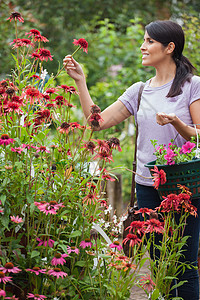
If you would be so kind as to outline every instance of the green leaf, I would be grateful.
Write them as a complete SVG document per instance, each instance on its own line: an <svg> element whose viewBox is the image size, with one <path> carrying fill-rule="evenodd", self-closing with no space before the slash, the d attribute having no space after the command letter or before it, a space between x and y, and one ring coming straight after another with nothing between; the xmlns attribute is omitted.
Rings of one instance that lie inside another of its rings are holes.
<svg viewBox="0 0 200 300"><path fill-rule="evenodd" d="M81 236L82 232L79 230L75 230L77 231L73 231L69 236L69 238L78 237L76 236Z"/></svg>
<svg viewBox="0 0 200 300"><path fill-rule="evenodd" d="M31 252L31 258L32 258L36 257L40 255L40 252L35 250Z"/></svg>
<svg viewBox="0 0 200 300"><path fill-rule="evenodd" d="M0 198L2 205L4 205L6 200L6 195L4 194L0 196Z"/></svg>
<svg viewBox="0 0 200 300"><path fill-rule="evenodd" d="M155 289L152 294L151 296L151 300L157 300L160 294L159 290L157 289Z"/></svg>
<svg viewBox="0 0 200 300"><path fill-rule="evenodd" d="M75 266L79 266L82 267L86 265L86 261L79 261L77 262L76 262Z"/></svg>

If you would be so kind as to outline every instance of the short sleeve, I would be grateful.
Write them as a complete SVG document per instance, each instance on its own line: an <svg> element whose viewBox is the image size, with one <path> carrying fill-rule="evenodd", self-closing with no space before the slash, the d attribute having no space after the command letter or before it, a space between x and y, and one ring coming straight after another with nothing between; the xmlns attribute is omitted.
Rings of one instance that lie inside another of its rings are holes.
<svg viewBox="0 0 200 300"><path fill-rule="evenodd" d="M140 87L142 82L139 82L135 83L128 88L126 90L118 99L119 100L125 105L129 112L134 116L137 111L137 107L138 95Z"/></svg>
<svg viewBox="0 0 200 300"><path fill-rule="evenodd" d="M198 76L193 76L192 79L192 81L190 95L190 100L189 105L193 103L195 101L200 99L200 77Z"/></svg>

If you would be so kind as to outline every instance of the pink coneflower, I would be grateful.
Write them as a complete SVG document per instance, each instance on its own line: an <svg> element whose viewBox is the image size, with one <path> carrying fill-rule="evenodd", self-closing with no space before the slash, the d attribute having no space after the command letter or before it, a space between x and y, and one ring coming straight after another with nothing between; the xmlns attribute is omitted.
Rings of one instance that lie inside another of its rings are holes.
<svg viewBox="0 0 200 300"><path fill-rule="evenodd" d="M14 295L10 297L5 297L5 299L15 300L19 300L20 299L14 296L16 295Z"/></svg>
<svg viewBox="0 0 200 300"><path fill-rule="evenodd" d="M42 61L48 61L49 58L52 62L53 59L51 55L50 51L44 48L40 48L39 51L39 59Z"/></svg>
<svg viewBox="0 0 200 300"><path fill-rule="evenodd" d="M53 248L55 241L45 236L43 237L41 238L43 239L37 238L36 237L37 242L38 240L39 242L38 246L46 246L44 247L50 246L48 247Z"/></svg>
<svg viewBox="0 0 200 300"><path fill-rule="evenodd" d="M130 247L134 247L133 246L138 244L141 242L142 242L142 240L138 238L138 236L134 234L129 233L123 241L122 243L126 244L129 240L130 242Z"/></svg>
<svg viewBox="0 0 200 300"><path fill-rule="evenodd" d="M82 48L84 52L88 53L88 42L83 38L81 38L77 40L75 38L73 44L79 46L81 47L79 48Z"/></svg>
<svg viewBox="0 0 200 300"><path fill-rule="evenodd" d="M92 193L90 192L89 194L84 197L83 202L84 203L88 204L86 205L91 205L93 203L95 205L98 199L98 195L94 192Z"/></svg>
<svg viewBox="0 0 200 300"><path fill-rule="evenodd" d="M8 134L2 134L0 138L0 145L8 145L14 142L14 139L10 138Z"/></svg>
<svg viewBox="0 0 200 300"><path fill-rule="evenodd" d="M149 294L153 289L153 286L155 286L155 284L151 278L150 275L146 274L147 275L141 276L140 281L139 279L140 284L144 290L147 290Z"/></svg>
<svg viewBox="0 0 200 300"><path fill-rule="evenodd" d="M6 296L6 292L4 290L0 289L0 296L5 297Z"/></svg>
<svg viewBox="0 0 200 300"><path fill-rule="evenodd" d="M56 265L60 264L62 265L67 262L66 261L64 258L69 256L68 254L64 254L56 253L54 257L51 261L51 264L56 266Z"/></svg>
<svg viewBox="0 0 200 300"><path fill-rule="evenodd" d="M154 189L158 189L160 184L162 185L166 183L166 175L165 171L161 169L162 170L158 170L158 168L155 164L154 167L155 168L150 170L155 173L151 174L153 175L153 179L154 183L153 186L156 188Z"/></svg>
<svg viewBox="0 0 200 300"><path fill-rule="evenodd" d="M39 153L37 152L41 152L44 153L42 152L50 153L49 149L48 151L46 147L47 146L39 146L41 147L37 147L37 151L35 152Z"/></svg>
<svg viewBox="0 0 200 300"><path fill-rule="evenodd" d="M83 249L87 247L90 247L91 249L92 245L91 240L88 238L84 239L86 240L81 241L79 246L83 248Z"/></svg>
<svg viewBox="0 0 200 300"><path fill-rule="evenodd" d="M23 219L17 215L18 216L10 216L11 221L17 224L24 222L23 221Z"/></svg>
<svg viewBox="0 0 200 300"><path fill-rule="evenodd" d="M120 251L121 250L123 249L119 242L120 241L115 241L108 246L111 248L115 248Z"/></svg>
<svg viewBox="0 0 200 300"><path fill-rule="evenodd" d="M48 297L45 297L47 296L36 294L28 293L27 298L33 298L35 300L42 300Z"/></svg>
<svg viewBox="0 0 200 300"><path fill-rule="evenodd" d="M23 150L23 148L19 147L14 147L16 148L11 147L11 151L14 152L21 154L21 153Z"/></svg>
<svg viewBox="0 0 200 300"><path fill-rule="evenodd" d="M38 267L34 267L31 269L26 269L26 271L33 273L37 274L35 275L45 274L46 273L46 269L41 269Z"/></svg>
<svg viewBox="0 0 200 300"><path fill-rule="evenodd" d="M56 278L63 277L61 278L68 276L68 274L60 270L62 269L58 268L55 268L53 269L48 271L48 274L53 276L58 277Z"/></svg>
<svg viewBox="0 0 200 300"><path fill-rule="evenodd" d="M12 273L18 273L22 270L17 267L14 267L13 263L9 262L5 264L4 267L0 267L0 270L4 273L9 273L7 272Z"/></svg>
<svg viewBox="0 0 200 300"><path fill-rule="evenodd" d="M6 276L4 272L0 271L0 282L4 282L2 283L6 284L6 282L12 281L12 278L8 276Z"/></svg>
<svg viewBox="0 0 200 300"><path fill-rule="evenodd" d="M67 246L68 255L69 254L73 252L77 254L79 254L79 249L73 246L69 247L71 246Z"/></svg>
<svg viewBox="0 0 200 300"><path fill-rule="evenodd" d="M144 222L144 224L146 227L146 228L145 232L148 233L148 232L153 233L151 232L163 233L164 231L163 223L156 219L152 219L154 218L150 219Z"/></svg>
<svg viewBox="0 0 200 300"><path fill-rule="evenodd" d="M34 202L34 203L38 208L38 209L46 214L46 215L51 214L57 214L57 210L62 207L64 207L63 203L58 203L55 201L45 202L41 201L43 202Z"/></svg>
<svg viewBox="0 0 200 300"><path fill-rule="evenodd" d="M18 19L18 21L23 23L24 21L23 17L22 16L19 12L13 12L7 20L11 20L9 21L13 20L17 21Z"/></svg>

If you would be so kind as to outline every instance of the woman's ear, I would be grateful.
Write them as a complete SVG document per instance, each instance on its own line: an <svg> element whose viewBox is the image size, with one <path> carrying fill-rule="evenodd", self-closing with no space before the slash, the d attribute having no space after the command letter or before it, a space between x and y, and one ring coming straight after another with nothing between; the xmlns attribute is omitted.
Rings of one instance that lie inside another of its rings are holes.
<svg viewBox="0 0 200 300"><path fill-rule="evenodd" d="M174 49L175 49L175 45L174 42L170 42L167 47L167 53L169 54L173 53Z"/></svg>

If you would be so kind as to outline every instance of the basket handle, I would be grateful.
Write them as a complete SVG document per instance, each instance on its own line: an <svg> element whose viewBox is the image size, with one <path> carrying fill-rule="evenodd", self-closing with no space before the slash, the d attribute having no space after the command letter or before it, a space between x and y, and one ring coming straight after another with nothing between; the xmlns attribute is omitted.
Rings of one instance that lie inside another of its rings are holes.
<svg viewBox="0 0 200 300"><path fill-rule="evenodd" d="M197 138L197 145L196 154L196 158L200 158L200 154L199 143L199 133L198 135L196 124L194 124L195 129Z"/></svg>

